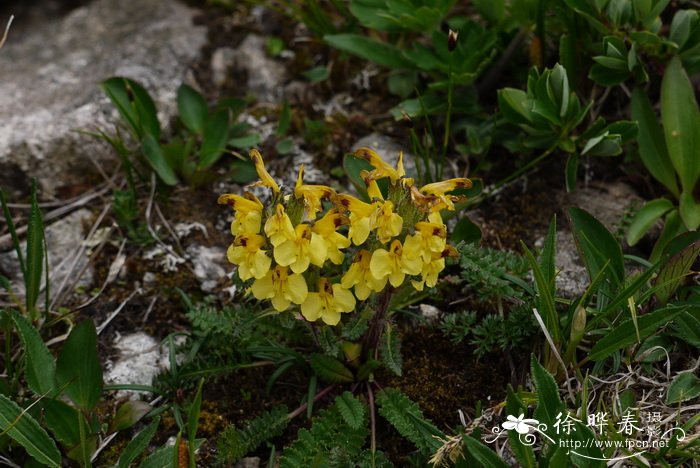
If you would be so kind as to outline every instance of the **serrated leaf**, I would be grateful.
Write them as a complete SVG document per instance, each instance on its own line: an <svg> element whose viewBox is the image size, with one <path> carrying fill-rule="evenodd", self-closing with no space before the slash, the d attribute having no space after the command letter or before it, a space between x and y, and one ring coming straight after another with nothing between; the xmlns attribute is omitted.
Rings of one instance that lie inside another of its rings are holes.
<svg viewBox="0 0 700 468"><path fill-rule="evenodd" d="M637 342L638 336L631 319L620 324L598 341L591 350L588 356L591 361L598 361L606 358L615 352ZM644 315L638 318L637 323L640 339L642 340L658 330L665 324L672 320L679 314L685 310L683 307L668 306Z"/></svg>
<svg viewBox="0 0 700 468"><path fill-rule="evenodd" d="M379 406L379 413L393 425L399 433L410 441L425 455L433 454L442 445L436 437L444 439L445 435L434 425L424 417L418 405L397 389L387 388L377 395L377 402Z"/></svg>
<svg viewBox="0 0 700 468"><path fill-rule="evenodd" d="M157 430L160 422L160 417L157 417L152 420L150 424L136 435L128 444L121 453L117 464L118 468L127 468L147 449Z"/></svg>
<svg viewBox="0 0 700 468"><path fill-rule="evenodd" d="M208 107L205 100L198 92L188 85L183 83L178 89L177 94L178 111L180 118L185 126L194 133L198 134L202 134L204 128L204 124L208 114Z"/></svg>
<svg viewBox="0 0 700 468"><path fill-rule="evenodd" d="M673 380L669 386L666 398L666 404L671 405L689 400L700 396L700 379L691 371L678 374Z"/></svg>
<svg viewBox="0 0 700 468"><path fill-rule="evenodd" d="M42 427L27 413L18 405L2 394L0 394L0 433L6 434L25 449L29 455L37 461L50 467L59 468L61 463L61 455L54 441Z"/></svg>
<svg viewBox="0 0 700 468"><path fill-rule="evenodd" d="M557 415L565 410L564 406L559 396L558 387L554 379L544 367L539 363L534 354L532 354L530 359L531 363L530 371L533 382L537 391L537 406L534 413L534 417L541 423L546 423L550 431L552 431L552 424L556 421Z"/></svg>
<svg viewBox="0 0 700 468"><path fill-rule="evenodd" d="M335 402L339 412L347 425L354 429L358 429L365 424L366 406L356 399L351 393L347 391L335 398Z"/></svg>
<svg viewBox="0 0 700 468"><path fill-rule="evenodd" d="M380 346L380 356L382 361L385 366L398 376L402 376L402 368L401 343L400 338L391 325L387 324L383 339Z"/></svg>
<svg viewBox="0 0 700 468"><path fill-rule="evenodd" d="M695 185L700 175L700 115L693 87L683 67L679 57L675 55L666 68L662 82L661 97L661 113L668 152L671 161L681 181L682 191L690 193L695 189Z"/></svg>
<svg viewBox="0 0 700 468"><path fill-rule="evenodd" d="M352 372L339 361L336 359L329 356L318 354L313 354L310 359L310 364L315 373L322 379L330 383L335 383L352 382L354 379Z"/></svg>
<svg viewBox="0 0 700 468"><path fill-rule="evenodd" d="M13 311L10 315L14 323L22 342L25 353L25 378L30 389L38 396L49 394L55 387L55 383L54 379L56 366L54 359L37 330L22 316Z"/></svg>
<svg viewBox="0 0 700 468"><path fill-rule="evenodd" d="M91 319L79 323L72 329L58 357L56 369L56 381L58 386L64 389L63 392L78 406L84 410L90 410L96 405L100 398L103 386L102 371L98 358L95 327Z"/></svg>
<svg viewBox="0 0 700 468"><path fill-rule="evenodd" d="M663 198L649 201L635 214L630 223L627 235L627 243L631 246L635 245L649 230L658 220L673 208L673 204L668 200Z"/></svg>

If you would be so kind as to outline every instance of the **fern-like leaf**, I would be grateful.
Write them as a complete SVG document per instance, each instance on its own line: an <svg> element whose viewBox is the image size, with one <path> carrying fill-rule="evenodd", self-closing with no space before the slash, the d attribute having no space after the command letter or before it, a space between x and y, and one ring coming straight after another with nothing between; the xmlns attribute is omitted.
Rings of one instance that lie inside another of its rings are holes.
<svg viewBox="0 0 700 468"><path fill-rule="evenodd" d="M410 441L425 455L430 455L440 448L441 444L435 437L445 438L445 434L424 417L418 405L397 389L387 388L377 395L377 401L379 405L379 413L393 425L401 435Z"/></svg>
<svg viewBox="0 0 700 468"><path fill-rule="evenodd" d="M335 402L339 412L347 425L354 429L358 429L365 424L366 410L366 406L355 398L351 393L346 391L341 395L336 397Z"/></svg>
<svg viewBox="0 0 700 468"><path fill-rule="evenodd" d="M281 434L289 423L287 406L278 406L256 418L247 422L245 428L239 429L232 425L226 428L223 432L218 442L218 456L220 461L225 462L232 462L241 458L258 447L264 442Z"/></svg>
<svg viewBox="0 0 700 468"><path fill-rule="evenodd" d="M398 376L402 376L402 369L401 342L399 336L394 330L391 324L387 324L386 330L384 334L384 338L380 345L380 356L382 361L385 366Z"/></svg>

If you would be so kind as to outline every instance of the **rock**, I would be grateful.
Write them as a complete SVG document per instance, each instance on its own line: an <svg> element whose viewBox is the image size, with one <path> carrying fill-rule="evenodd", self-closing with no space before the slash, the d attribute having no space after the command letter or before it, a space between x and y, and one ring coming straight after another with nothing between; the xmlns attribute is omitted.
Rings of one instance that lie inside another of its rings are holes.
<svg viewBox="0 0 700 468"><path fill-rule="evenodd" d="M583 208L597 219L614 235L619 238L625 237L621 231L624 227L620 222L630 215L632 209L637 205L641 205L643 201L630 186L622 182L613 182L600 186L592 184L588 187L578 189L572 193L565 196L565 204Z"/></svg>
<svg viewBox="0 0 700 468"><path fill-rule="evenodd" d="M162 122L166 122L176 109L175 95L189 63L195 59L206 38L205 28L192 26L194 11L177 1L146 0L96 0L91 3L29 32L17 41L9 34L8 41L0 52L0 68L3 72L0 91L0 174L10 167L18 167L23 172L37 177L45 192L53 195L58 187L85 182L86 173L98 174L91 159L100 164L117 160L114 152L97 139L79 133L74 130L109 129L118 116L115 110L97 84L110 76L121 75L137 80L147 88L157 102Z"/></svg>
<svg viewBox="0 0 700 468"><path fill-rule="evenodd" d="M398 160L399 152L403 151L403 159L405 168L408 175L412 177L416 177L416 164L414 156L403 148L393 140L383 135L376 133L373 133L361 138L352 146L352 151L362 147L368 147L374 150L386 162L395 167Z"/></svg>
<svg viewBox="0 0 700 468"><path fill-rule="evenodd" d="M434 322L438 320L442 312L436 307L428 304L420 304L419 307L421 316L429 322Z"/></svg>
<svg viewBox="0 0 700 468"><path fill-rule="evenodd" d="M142 332L137 332L132 334L118 337L113 344L119 353L117 362L107 362L107 370L104 375L104 382L110 384L128 384L151 385L154 377L165 368L160 363L166 363L167 359L161 352L161 348L158 342L152 337ZM136 400L142 392L119 391L115 397L128 397Z"/></svg>
<svg viewBox="0 0 700 468"><path fill-rule="evenodd" d="M226 276L226 271L222 266L226 261L226 254L225 250L219 247L208 247L200 245L190 245L186 250L194 268L194 274L200 283L202 290L206 292L213 292Z"/></svg>
<svg viewBox="0 0 700 468"><path fill-rule="evenodd" d="M557 231L556 238L556 247L555 264L557 271L557 275L555 280L557 296L561 296L567 298L571 298L582 295L590 282L587 270L579 258L577 248L571 231ZM544 236L534 243L539 250L544 245Z"/></svg>
<svg viewBox="0 0 700 468"><path fill-rule="evenodd" d="M234 468L259 468L261 461L260 457L246 457L241 459L236 463Z"/></svg>
<svg viewBox="0 0 700 468"><path fill-rule="evenodd" d="M285 76L285 69L283 65L267 56L264 38L255 34L251 34L246 37L233 54L231 66L247 74L247 89L254 93L260 102L277 102L281 97ZM228 64L224 63L216 66L229 68Z"/></svg>
<svg viewBox="0 0 700 468"><path fill-rule="evenodd" d="M224 85L231 73L231 69L235 62L234 61L236 57L236 52L233 48L227 47L222 47L215 50L212 54L210 64L212 75L212 83L218 87L222 87Z"/></svg>
<svg viewBox="0 0 700 468"><path fill-rule="evenodd" d="M50 294L52 298L61 291L61 286L70 287L76 279L78 274L82 273L74 286L87 287L92 285L94 274L87 255L84 251L76 257L83 243L83 223L89 223L92 219L92 214L88 209L82 208L62 218L45 228L45 234L48 251L50 282ZM16 289L20 294L24 294L24 284L16 252L12 250L6 253L0 254L0 271L11 280ZM26 253L26 241L21 243L21 251Z"/></svg>

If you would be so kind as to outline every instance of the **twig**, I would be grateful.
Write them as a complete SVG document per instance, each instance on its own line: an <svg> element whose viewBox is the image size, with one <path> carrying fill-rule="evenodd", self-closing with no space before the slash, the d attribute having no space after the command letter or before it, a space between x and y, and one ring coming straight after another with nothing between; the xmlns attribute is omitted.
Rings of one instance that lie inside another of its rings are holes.
<svg viewBox="0 0 700 468"><path fill-rule="evenodd" d="M571 401L575 401L573 390L572 390L566 364L565 364L560 355L539 313L536 308L533 308L533 312L538 323L543 332L552 352L561 366L565 374L567 387Z"/></svg>
<svg viewBox="0 0 700 468"><path fill-rule="evenodd" d="M2 39L0 39L0 48L2 48L5 43L12 23L15 15L11 15L9 19L3 34Z"/></svg>

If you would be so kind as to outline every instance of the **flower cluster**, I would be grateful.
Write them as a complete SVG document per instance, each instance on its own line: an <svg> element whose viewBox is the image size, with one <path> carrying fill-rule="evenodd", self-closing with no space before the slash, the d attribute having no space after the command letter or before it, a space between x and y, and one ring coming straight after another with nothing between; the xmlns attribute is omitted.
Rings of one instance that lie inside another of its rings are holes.
<svg viewBox="0 0 700 468"><path fill-rule="evenodd" d="M399 288L408 278L416 290L436 286L439 273L445 268L445 257L456 255L455 249L446 243L447 232L439 212L444 209L453 210L458 197L448 193L459 188L470 188L472 183L468 179L458 178L416 187L413 180L406 176L401 153L396 168L389 165L369 148L360 148L353 155L367 161L375 169L361 173L366 184L369 201L363 201L351 195L337 192L328 186L303 184L304 168L300 168L295 186L291 193L285 193L266 170L260 152L251 149L250 155L260 178L254 185L268 187L272 193L271 202L266 206L250 192L240 195L226 194L219 197L218 203L228 205L235 211L231 229L234 239L227 252L228 260L237 266L240 280L251 280L250 293L259 300L270 299L275 310L283 312L293 304L298 305L304 318L310 321L320 320L330 325L337 325L341 314L355 310L357 300L363 300L390 287ZM388 189L385 197L377 182L388 178Z"/></svg>

